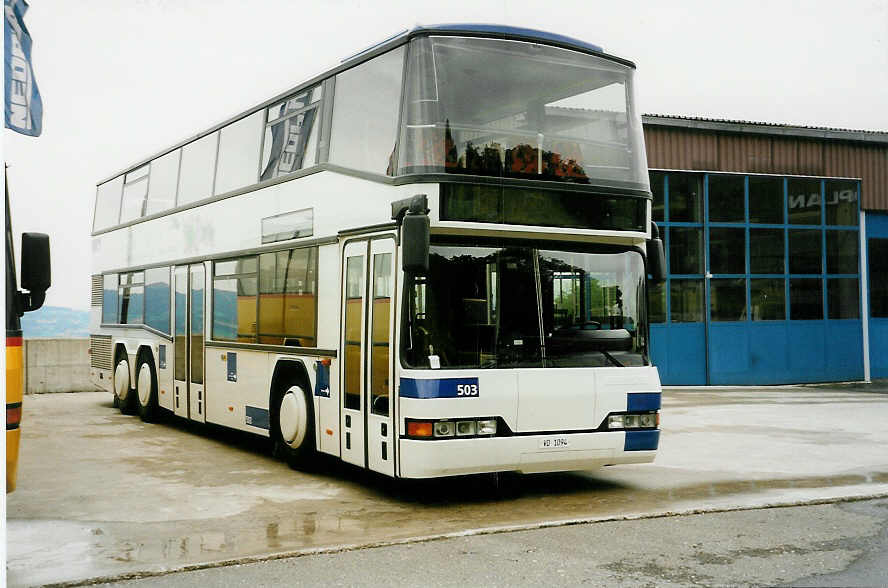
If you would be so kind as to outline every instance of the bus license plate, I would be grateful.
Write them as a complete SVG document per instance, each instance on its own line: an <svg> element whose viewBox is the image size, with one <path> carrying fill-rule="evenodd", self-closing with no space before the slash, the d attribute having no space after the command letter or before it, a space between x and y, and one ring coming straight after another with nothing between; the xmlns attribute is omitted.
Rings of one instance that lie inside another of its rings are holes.
<svg viewBox="0 0 888 588"><path fill-rule="evenodd" d="M569 441L567 437L548 437L546 438L540 439L539 446L540 449L558 449L565 448L569 447Z"/></svg>

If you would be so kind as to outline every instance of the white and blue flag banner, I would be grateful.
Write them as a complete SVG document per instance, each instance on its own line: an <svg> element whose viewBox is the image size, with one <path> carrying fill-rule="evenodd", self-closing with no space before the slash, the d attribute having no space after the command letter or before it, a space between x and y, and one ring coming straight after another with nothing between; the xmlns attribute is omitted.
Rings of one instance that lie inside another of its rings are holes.
<svg viewBox="0 0 888 588"><path fill-rule="evenodd" d="M32 41L24 22L24 15L29 5L23 0L4 0L4 17L5 117L5 127L23 134L33 136L40 136L42 128L42 103L31 66L31 51Z"/></svg>

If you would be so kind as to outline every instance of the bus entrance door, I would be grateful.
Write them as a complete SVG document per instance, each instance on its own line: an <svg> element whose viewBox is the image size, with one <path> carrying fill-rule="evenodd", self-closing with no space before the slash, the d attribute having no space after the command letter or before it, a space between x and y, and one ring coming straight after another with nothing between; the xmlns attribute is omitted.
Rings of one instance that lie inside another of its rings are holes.
<svg viewBox="0 0 888 588"><path fill-rule="evenodd" d="M201 263L189 267L190 279L189 304L190 313L189 322L189 344L188 348L189 358L189 419L205 422L205 408L206 402L204 384L204 340L205 268Z"/></svg>
<svg viewBox="0 0 888 588"><path fill-rule="evenodd" d="M342 345L345 360L341 362L343 387L342 424L342 455L344 460L389 475L394 475L393 440L394 436L390 397L392 377L391 345L393 328L394 257L395 247L394 237L386 237L347 243L344 252L344 293Z"/></svg>
<svg viewBox="0 0 888 588"><path fill-rule="evenodd" d="M174 343L175 365L174 400L174 414L205 423L204 366L204 312L205 272L203 264L196 264L185 267L177 267L174 274L175 288L175 330Z"/></svg>
<svg viewBox="0 0 888 588"><path fill-rule="evenodd" d="M391 394L391 382L393 381L391 343L393 339L394 263L393 263L395 244L393 239L387 238L370 241L368 304L368 323L366 348L367 352L365 399L370 412L367 416L367 442L368 468L389 475L394 477L394 441Z"/></svg>
<svg viewBox="0 0 888 588"><path fill-rule="evenodd" d="M340 431L341 454L343 460L362 467L366 466L364 434L365 403L362 392L364 388L365 372L362 368L365 364L365 345L364 347L366 285L367 257L369 241L364 240L348 243L344 249L343 266L344 270L343 323L341 348L345 359L341 362L342 404Z"/></svg>

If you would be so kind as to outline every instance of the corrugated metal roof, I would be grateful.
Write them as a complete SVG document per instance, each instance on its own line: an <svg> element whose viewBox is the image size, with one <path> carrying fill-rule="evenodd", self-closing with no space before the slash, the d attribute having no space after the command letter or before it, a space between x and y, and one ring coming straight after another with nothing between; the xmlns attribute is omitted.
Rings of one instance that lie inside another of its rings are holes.
<svg viewBox="0 0 888 588"><path fill-rule="evenodd" d="M836 140L859 141L874 143L888 143L888 131L836 128L832 127L802 126L779 123L773 123L754 121L723 119L657 114L644 114L642 118L644 125L680 127L713 131L774 135Z"/></svg>
<svg viewBox="0 0 888 588"><path fill-rule="evenodd" d="M824 129L722 122L708 119L676 119L665 117L645 118L644 131L648 164L651 169L778 174L828 177L861 178L861 205L864 210L888 212L888 133L847 131ZM694 124L675 124L675 120ZM660 121L652 125L649 120ZM863 135L869 140L860 140Z"/></svg>

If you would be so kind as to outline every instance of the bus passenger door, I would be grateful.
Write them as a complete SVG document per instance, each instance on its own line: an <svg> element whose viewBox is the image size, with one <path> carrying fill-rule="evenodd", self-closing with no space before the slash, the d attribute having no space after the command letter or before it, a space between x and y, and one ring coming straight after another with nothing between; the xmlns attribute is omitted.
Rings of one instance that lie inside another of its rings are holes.
<svg viewBox="0 0 888 588"><path fill-rule="evenodd" d="M341 347L344 357L341 362L342 404L340 430L341 457L345 461L362 467L366 466L364 416L365 403L362 392L364 388L365 372L363 368L365 360L365 345L364 347L366 284L368 241L349 242L344 248L343 261L343 321Z"/></svg>
<svg viewBox="0 0 888 588"><path fill-rule="evenodd" d="M189 303L190 312L189 347L188 351L189 355L189 418L196 421L205 422L204 357L204 344L205 270L203 264L190 265L190 280Z"/></svg>
<svg viewBox="0 0 888 588"><path fill-rule="evenodd" d="M176 267L174 273L174 349L174 388L173 409L175 415L188 418L188 388L187 384L188 378L187 372L188 358L187 350L188 346L188 267Z"/></svg>
<svg viewBox="0 0 888 588"><path fill-rule="evenodd" d="M395 288L394 257L395 243L392 238L371 240L368 274L369 283L368 296L367 343L365 347L367 352L365 399L369 411L367 415L367 440L368 468L394 477L394 441L391 390L393 381L391 343L393 339L394 292Z"/></svg>
<svg viewBox="0 0 888 588"><path fill-rule="evenodd" d="M204 370L204 301L205 283L204 266L200 264L183 267L176 267L174 275L174 287L175 327L174 338L175 370L174 393L174 414L205 423Z"/></svg>

